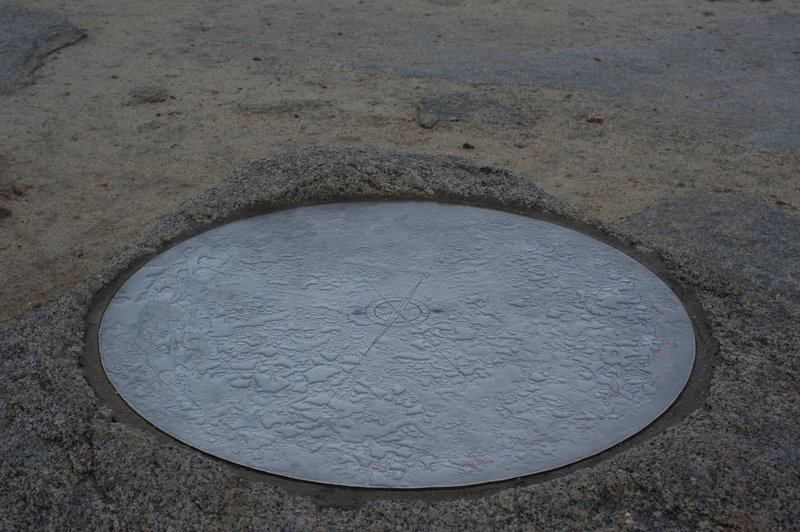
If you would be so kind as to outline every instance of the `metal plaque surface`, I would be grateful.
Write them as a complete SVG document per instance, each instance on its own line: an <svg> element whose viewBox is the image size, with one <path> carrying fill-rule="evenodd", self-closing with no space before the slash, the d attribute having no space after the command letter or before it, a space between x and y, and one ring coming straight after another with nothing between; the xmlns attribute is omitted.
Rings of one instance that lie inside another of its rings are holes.
<svg viewBox="0 0 800 532"><path fill-rule="evenodd" d="M188 239L149 261L124 283L105 310L99 333L100 357L109 379L130 406L161 430L202 451L252 468L299 479L349 486L408 488L460 486L512 478L552 469L596 454L639 432L667 409L688 382L695 356L695 339L689 316L678 298L663 281L629 256L591 237L551 223L494 210L423 202L333 204L293 209L233 222Z"/></svg>

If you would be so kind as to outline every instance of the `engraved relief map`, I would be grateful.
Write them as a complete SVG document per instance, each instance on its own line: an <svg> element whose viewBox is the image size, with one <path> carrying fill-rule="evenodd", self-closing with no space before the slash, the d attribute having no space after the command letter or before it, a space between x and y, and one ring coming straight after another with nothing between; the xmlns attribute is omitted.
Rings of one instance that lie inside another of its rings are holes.
<svg viewBox="0 0 800 532"><path fill-rule="evenodd" d="M578 232L532 218L482 208L419 202L333 204L293 209L233 222L186 240L149 261L125 282L105 310L99 334L101 359L109 379L130 406L161 430L202 451L258 470L299 479L348 486L411 488L468 485L517 477L556 468L603 451L641 430L667 409L687 383L694 362L695 342L691 321L677 297L657 276L618 250Z"/></svg>

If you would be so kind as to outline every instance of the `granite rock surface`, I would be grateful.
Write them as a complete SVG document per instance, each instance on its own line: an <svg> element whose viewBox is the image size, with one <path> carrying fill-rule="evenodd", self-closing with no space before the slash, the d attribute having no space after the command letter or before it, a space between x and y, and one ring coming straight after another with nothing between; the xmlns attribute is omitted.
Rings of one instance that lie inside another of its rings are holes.
<svg viewBox="0 0 800 532"><path fill-rule="evenodd" d="M798 309L790 297L777 312L754 283L731 281L718 273L725 268L762 267L737 254L691 252L693 235L679 229L660 240L645 222L604 228L552 196L506 172L447 157L426 157L368 150L312 150L256 161L239 168L224 183L189 201L159 224L143 241L116 257L106 268L0 331L0 481L1 529L37 528L370 529L626 529L683 528L791 529L800 526L800 459L796 450L800 429L797 395L800 324L786 319L779 328L769 327L772 317ZM591 232L599 231L639 247L643 257L661 254L666 274L695 296L691 312L701 323L706 315L708 352L691 401L656 430L615 451L558 472L482 488L414 493L339 489L279 479L235 467L191 449L123 415L99 393L85 366L92 339L87 337L94 301L131 267L175 241L232 218L308 203L381 198L456 201L554 217ZM722 210L748 199L721 197ZM762 205L736 215L758 217Z"/></svg>

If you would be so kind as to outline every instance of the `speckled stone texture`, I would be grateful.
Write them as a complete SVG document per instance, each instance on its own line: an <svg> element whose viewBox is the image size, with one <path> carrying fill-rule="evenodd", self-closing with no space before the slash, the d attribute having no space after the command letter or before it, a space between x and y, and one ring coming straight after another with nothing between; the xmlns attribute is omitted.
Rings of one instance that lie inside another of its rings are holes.
<svg viewBox="0 0 800 532"><path fill-rule="evenodd" d="M678 231L668 239L657 236L667 225L635 223L605 230L627 241L658 250L674 278L696 293L720 350L712 355L714 370L707 391L671 425L595 461L541 477L471 490L406 493L337 489L286 481L242 470L193 450L139 424L122 420L93 390L82 367L90 311L95 297L131 266L175 240L234 217L293 205L349 199L408 198L468 202L560 216L581 225L590 221L560 201L502 171L478 167L459 159L422 157L370 151L309 151L245 165L220 185L188 203L157 226L145 240L57 299L25 316L0 333L0 500L2 529L36 528L273 529L639 529L686 528L792 529L800 527L797 441L800 434L797 401L800 327L793 298L777 300L727 272L751 266L746 251L725 255L730 263L722 264L718 252L688 252L703 232ZM729 216L743 227L772 223L770 216L744 220L759 210L733 210ZM712 248L719 240L712 234L699 249ZM775 247L769 253L786 253L792 247ZM797 233L785 237L796 243Z"/></svg>

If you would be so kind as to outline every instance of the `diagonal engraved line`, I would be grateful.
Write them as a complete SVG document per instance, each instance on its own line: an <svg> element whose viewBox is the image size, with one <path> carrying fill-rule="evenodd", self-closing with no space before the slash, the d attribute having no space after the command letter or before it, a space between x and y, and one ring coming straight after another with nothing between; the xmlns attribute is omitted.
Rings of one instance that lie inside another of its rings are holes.
<svg viewBox="0 0 800 532"><path fill-rule="evenodd" d="M345 263L351 266L367 285L379 295L383 299L387 299L375 286L366 279L363 274L359 271L357 266L351 263Z"/></svg>
<svg viewBox="0 0 800 532"><path fill-rule="evenodd" d="M441 356L460 374L465 377L466 376L457 365L450 360L447 356L438 349L438 347L428 340L423 335L423 337L432 348Z"/></svg>
<svg viewBox="0 0 800 532"><path fill-rule="evenodd" d="M392 303L390 299L383 295L357 268L357 266L350 263L346 263L353 267L353 268L367 285L373 290L392 308L393 312L392 317L397 314L405 320L409 325L413 325L412 323L402 312L411 300L411 296L400 310ZM413 292L409 295L412 296L415 291L424 278L421 278L416 287L411 291ZM404 299L401 304L405 301Z"/></svg>
<svg viewBox="0 0 800 532"><path fill-rule="evenodd" d="M408 296L407 296L399 310L396 309L391 321L393 323L396 319L398 315L404 318L408 322L410 323L408 319L401 313L407 306L413 295L422 282L426 277L421 277L417 284ZM462 376L466 377L462 371L445 355L431 342L429 340L428 342L434 349L438 353L454 367Z"/></svg>
<svg viewBox="0 0 800 532"><path fill-rule="evenodd" d="M348 373L344 380L336 389L325 405L327 407L350 378L356 369L361 363L372 348L389 329L397 319L400 314L406 307L416 291L424 279L422 277L404 299L400 309L394 309L394 312L391 317L382 328L359 359L357 363Z"/></svg>
<svg viewBox="0 0 800 532"><path fill-rule="evenodd" d="M392 308L395 313L398 313L397 309L388 298L381 293L365 276L358 270L357 266L350 263L348 263L364 281L368 285ZM462 371L452 360L439 350L440 349L429 340L423 336L421 337L462 376L467 377ZM413 324L405 315L400 313L399 316L407 323L413 326ZM444 260L443 258L438 262L440 263Z"/></svg>
<svg viewBox="0 0 800 532"><path fill-rule="evenodd" d="M404 299L401 304L400 308L395 310L393 317L396 317L397 313L404 311L413 296L424 279L422 276L414 287L410 292Z"/></svg>
<svg viewBox="0 0 800 532"><path fill-rule="evenodd" d="M336 389L330 398L325 404L326 408L336 396L341 389L348 381L354 372L356 368L360 365L371 349L383 335L388 329L391 325L391 323L387 323L384 327L373 340L369 346L361 356L358 361L348 373L345 378L342 382Z"/></svg>

